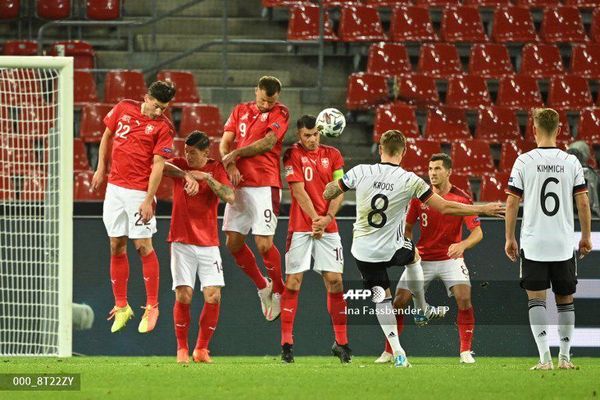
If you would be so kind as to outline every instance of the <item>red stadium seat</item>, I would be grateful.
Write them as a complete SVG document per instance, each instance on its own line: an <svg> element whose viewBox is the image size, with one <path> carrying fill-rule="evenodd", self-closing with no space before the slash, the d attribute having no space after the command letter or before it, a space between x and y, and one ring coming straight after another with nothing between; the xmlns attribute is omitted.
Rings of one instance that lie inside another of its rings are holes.
<svg viewBox="0 0 600 400"><path fill-rule="evenodd" d="M537 78L549 78L558 75L564 74L564 69L559 49L555 45L547 44L542 44L528 43L523 47L520 74L531 76Z"/></svg>
<svg viewBox="0 0 600 400"><path fill-rule="evenodd" d="M223 133L223 126L218 107L213 105L197 104L187 104L182 107L181 121L179 131L179 137L187 137L188 134L195 130L199 130L205 132L208 136L215 137L220 137Z"/></svg>
<svg viewBox="0 0 600 400"><path fill-rule="evenodd" d="M559 0L516 0L516 4L520 6L523 6L533 8L537 8L554 7L560 5Z"/></svg>
<svg viewBox="0 0 600 400"><path fill-rule="evenodd" d="M290 14L288 26L287 37L287 41L298 41L319 40L319 6L303 5L290 9ZM335 41L339 40L333 31L332 24L328 12L325 12L325 17L324 34L325 40L331 41Z"/></svg>
<svg viewBox="0 0 600 400"><path fill-rule="evenodd" d="M488 78L498 79L505 76L509 76L514 74L513 68L507 48L501 44L488 44L474 44L471 48L469 60L469 74L476 75Z"/></svg>
<svg viewBox="0 0 600 400"><path fill-rule="evenodd" d="M386 7L393 8L412 3L412 0L366 0L364 4L374 7Z"/></svg>
<svg viewBox="0 0 600 400"><path fill-rule="evenodd" d="M548 43L584 42L588 40L584 27L580 12L576 7L562 6L554 8L547 8L544 12L540 33L540 36Z"/></svg>
<svg viewBox="0 0 600 400"><path fill-rule="evenodd" d="M468 6L472 6L487 7L492 8L512 5L510 0L463 0L462 4Z"/></svg>
<svg viewBox="0 0 600 400"><path fill-rule="evenodd" d="M499 43L518 42L524 43L529 42L534 42L538 40L532 16L528 8L522 7L504 7L496 10L494 14L492 29L492 40Z"/></svg>
<svg viewBox="0 0 600 400"><path fill-rule="evenodd" d="M393 10L390 32L391 40L398 42L416 42L437 41L438 38L433 28L428 9L423 7L407 6L401 6Z"/></svg>
<svg viewBox="0 0 600 400"><path fill-rule="evenodd" d="M393 104L379 106L376 111L374 126L374 135L373 139L375 143L378 143L382 134L389 130L395 129L401 131L407 138L416 138L420 137L420 134L415 113L415 108L406 104L392 103Z"/></svg>
<svg viewBox="0 0 600 400"><path fill-rule="evenodd" d="M480 110L475 133L475 139L485 140L492 143L502 143L508 140L518 140L522 139L519 127L518 119L515 111L509 108L493 106L488 108Z"/></svg>
<svg viewBox="0 0 600 400"><path fill-rule="evenodd" d="M397 91L397 98L402 101L415 105L420 106L438 105L440 101L434 77L415 74L414 75L397 77L396 81Z"/></svg>
<svg viewBox="0 0 600 400"><path fill-rule="evenodd" d="M404 45L396 43L392 43L380 42L381 43L372 44L369 49L367 67L367 72L389 76L398 75L411 72L411 63L410 63L407 51Z"/></svg>
<svg viewBox="0 0 600 400"><path fill-rule="evenodd" d="M4 166L0 167L0 201L10 201L16 199L15 186L13 180L13 172L8 165Z"/></svg>
<svg viewBox="0 0 600 400"><path fill-rule="evenodd" d="M509 107L515 109L528 109L540 107L543 107L543 103L536 79L528 76L517 76L513 77L505 77L500 80L497 100L496 104L499 106Z"/></svg>
<svg viewBox="0 0 600 400"><path fill-rule="evenodd" d="M551 79L548 97L548 106L557 109L576 110L580 108L589 107L593 106L593 100L589 89L587 80L585 78L578 76L557 76Z"/></svg>
<svg viewBox="0 0 600 400"><path fill-rule="evenodd" d="M418 66L418 70L421 74L440 79L444 79L450 76L463 75L462 67L457 49L453 44L447 43L426 43L421 46Z"/></svg>
<svg viewBox="0 0 600 400"><path fill-rule="evenodd" d="M460 141L472 139L467 123L465 112L459 109L446 107L441 107L428 111L424 133L424 137L431 140L438 140L444 142Z"/></svg>
<svg viewBox="0 0 600 400"><path fill-rule="evenodd" d="M142 72L137 70L112 70L107 73L105 79L105 96L104 101L111 104L116 103L124 99L132 99L137 101L141 101L147 92L147 87Z"/></svg>
<svg viewBox="0 0 600 400"><path fill-rule="evenodd" d="M420 6L435 7L445 7L456 6L458 2L457 0L415 0L415 4Z"/></svg>
<svg viewBox="0 0 600 400"><path fill-rule="evenodd" d="M157 80L172 82L177 90L175 95L171 101L172 105L183 103L200 103L201 100L198 94L196 82L193 74L188 71L166 70L162 70L157 75Z"/></svg>
<svg viewBox="0 0 600 400"><path fill-rule="evenodd" d="M488 107L492 105L491 99L487 87L485 78L477 76L472 76L468 75L466 76L450 77L448 81L448 88L446 98L446 103L448 106L466 109L478 109L484 107Z"/></svg>
<svg viewBox="0 0 600 400"><path fill-rule="evenodd" d="M173 180L175 178L168 177L163 175L162 179L157 190L156 195L157 199L159 200L171 202L173 198L173 185L174 187Z"/></svg>
<svg viewBox="0 0 600 400"><path fill-rule="evenodd" d="M568 121L567 114L564 110L557 109L558 115L559 113L560 129L557 138L557 142L567 142L569 143L573 141L573 136L571 135L570 128ZM526 142L535 142L533 131L533 119L530 111L528 115L528 121L526 126L525 137Z"/></svg>
<svg viewBox="0 0 600 400"><path fill-rule="evenodd" d="M485 175L482 177L479 201L491 202L498 201L505 201L507 197L505 191L508 185L508 180L510 176L510 173L504 173L500 172L493 175Z"/></svg>
<svg viewBox="0 0 600 400"><path fill-rule="evenodd" d="M388 88L385 76L376 74L356 73L350 75L348 79L348 85L346 101L346 108L349 110L354 110L367 109L378 104L386 102L389 97Z"/></svg>
<svg viewBox="0 0 600 400"><path fill-rule="evenodd" d="M587 109L583 109L580 113L580 117L578 126L577 137L578 140L584 140L589 143L595 144L596 145L600 144L600 108L589 108Z"/></svg>
<svg viewBox="0 0 600 400"><path fill-rule="evenodd" d="M57 20L69 18L71 14L71 0L36 0L36 13L38 18L49 20Z"/></svg>
<svg viewBox="0 0 600 400"><path fill-rule="evenodd" d="M23 184L21 192L19 198L22 201L40 202L45 200L45 190L47 181L47 177L42 173L34 171L30 171L25 175L23 177Z"/></svg>
<svg viewBox="0 0 600 400"><path fill-rule="evenodd" d="M121 4L120 0L86 0L86 18L93 20L112 20L119 19L121 15Z"/></svg>
<svg viewBox="0 0 600 400"><path fill-rule="evenodd" d="M460 189L470 196L471 200L473 197L473 191L469 179L468 175L461 174L457 173L453 173L450 177L450 181L452 185L459 189Z"/></svg>
<svg viewBox="0 0 600 400"><path fill-rule="evenodd" d="M56 107L39 100L31 102L22 103L18 110L19 119L17 125L17 132L25 134L32 137L43 138L47 136L50 131L56 128L55 123L57 122Z"/></svg>
<svg viewBox="0 0 600 400"><path fill-rule="evenodd" d="M221 157L219 149L221 138L213 137L210 138L209 157L218 161L221 161Z"/></svg>
<svg viewBox="0 0 600 400"><path fill-rule="evenodd" d="M592 16L592 21L590 35L593 40L597 43L600 43L600 8L597 8L593 11Z"/></svg>
<svg viewBox="0 0 600 400"><path fill-rule="evenodd" d="M6 20L15 19L19 17L20 11L20 0L5 0L0 2L0 20Z"/></svg>
<svg viewBox="0 0 600 400"><path fill-rule="evenodd" d="M86 143L99 143L106 128L103 122L104 118L112 108L112 105L95 103L89 103L84 106L81 113L79 137Z"/></svg>
<svg viewBox="0 0 600 400"><path fill-rule="evenodd" d="M185 139L181 138L174 138L173 144L174 150L174 157L185 157Z"/></svg>
<svg viewBox="0 0 600 400"><path fill-rule="evenodd" d="M501 151L500 155L499 172L505 172L510 173L515 161L519 155L523 153L531 150L536 147L535 142L526 142L518 140L516 141L509 141L502 143Z"/></svg>
<svg viewBox="0 0 600 400"><path fill-rule="evenodd" d="M61 45L64 46L64 55L67 56L74 57L74 69L91 69L95 68L95 52L92 45L84 41L74 40L70 41L64 41L54 42L50 48L48 54L52 56L58 56L57 46Z"/></svg>
<svg viewBox="0 0 600 400"><path fill-rule="evenodd" d="M74 154L73 169L75 171L85 171L90 170L90 166L85 145L81 138L73 138L73 156Z"/></svg>
<svg viewBox="0 0 600 400"><path fill-rule="evenodd" d="M2 55L9 55L32 56L37 55L37 42L30 40L10 40L3 43L3 48Z"/></svg>
<svg viewBox="0 0 600 400"><path fill-rule="evenodd" d="M581 9L592 9L599 8L600 6L600 0L564 0L564 4L568 6L575 6Z"/></svg>
<svg viewBox="0 0 600 400"><path fill-rule="evenodd" d="M36 154L36 138L12 133L12 135L6 135L0 136L0 150L1 154L0 158L3 162L3 168L7 167L11 169L13 173L20 174L26 173L30 171L39 169L40 164L37 159Z"/></svg>
<svg viewBox="0 0 600 400"><path fill-rule="evenodd" d="M295 0L262 0L262 6L267 8L278 7L293 7L301 5L309 3L307 2L309 1Z"/></svg>
<svg viewBox="0 0 600 400"><path fill-rule="evenodd" d="M441 26L441 32L442 40L448 42L484 42L488 41L487 37L484 32L482 21L479 12L477 8L466 6L445 9L443 14Z"/></svg>
<svg viewBox="0 0 600 400"><path fill-rule="evenodd" d="M41 83L41 70L31 69L16 69L12 70L0 70L0 83L1 87L0 98L2 104L6 104L17 107L29 104L40 104L45 103L45 99L48 99L48 95L52 96L54 94L46 92Z"/></svg>
<svg viewBox="0 0 600 400"><path fill-rule="evenodd" d="M101 188L98 192L92 190L91 184L94 173L93 171L79 171L74 173L74 201L95 201L99 202L104 200L106 189L107 184L107 180L105 180Z"/></svg>
<svg viewBox="0 0 600 400"><path fill-rule="evenodd" d="M345 42L383 41L387 40L383 30L378 12L376 8L367 6L358 6L354 7L342 7L338 33L339 38Z"/></svg>
<svg viewBox="0 0 600 400"><path fill-rule="evenodd" d="M451 156L453 164L453 172L474 175L481 175L495 172L495 169L489 145L486 141L480 140L465 140L467 141L456 142L452 144L451 152Z"/></svg>
<svg viewBox="0 0 600 400"><path fill-rule="evenodd" d="M576 44L572 46L571 64L570 73L574 75L589 79L600 79L600 44Z"/></svg>
<svg viewBox="0 0 600 400"><path fill-rule="evenodd" d="M76 70L74 73L74 102L77 107L83 106L86 103L93 103L98 102L98 99L96 91L96 83L93 74L90 72L84 71L80 71Z"/></svg>
<svg viewBox="0 0 600 400"><path fill-rule="evenodd" d="M434 154L441 153L441 147L439 142L435 141L420 139L408 140L406 153L401 162L401 166L405 169L420 175L426 175L427 173L430 159Z"/></svg>

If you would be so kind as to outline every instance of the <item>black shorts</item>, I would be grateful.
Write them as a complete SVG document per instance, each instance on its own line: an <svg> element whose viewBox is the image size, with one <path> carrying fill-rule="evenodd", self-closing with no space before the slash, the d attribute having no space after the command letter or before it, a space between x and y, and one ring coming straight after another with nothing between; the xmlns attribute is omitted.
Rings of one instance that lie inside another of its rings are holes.
<svg viewBox="0 0 600 400"><path fill-rule="evenodd" d="M409 239L405 239L405 242L402 248L398 249L391 259L391 260L384 262L366 262L356 259L356 263L363 280L363 285L365 289L370 289L376 286L380 286L385 290L390 289L390 281L387 273L387 269L394 266L404 266L412 263L415 257L415 248L413 242Z"/></svg>
<svg viewBox="0 0 600 400"><path fill-rule="evenodd" d="M552 262L543 262L528 260L521 251L521 261L520 286L524 289L532 291L536 291L545 290L551 287L553 292L558 295L570 295L576 293L577 277L577 263L575 255L570 259L564 261Z"/></svg>

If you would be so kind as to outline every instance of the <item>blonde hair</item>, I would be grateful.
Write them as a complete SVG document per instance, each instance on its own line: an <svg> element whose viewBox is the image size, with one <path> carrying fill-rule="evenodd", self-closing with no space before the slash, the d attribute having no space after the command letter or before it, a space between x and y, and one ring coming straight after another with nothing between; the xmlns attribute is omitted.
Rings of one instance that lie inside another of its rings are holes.
<svg viewBox="0 0 600 400"><path fill-rule="evenodd" d="M406 138L400 131L396 130L387 130L382 136L380 140L380 144L384 153L391 156L395 156L401 154L405 148L406 144Z"/></svg>
<svg viewBox="0 0 600 400"><path fill-rule="evenodd" d="M533 112L533 118L535 126L539 129L544 133L550 135L555 133L559 125L559 114L554 110L550 108L542 108L540 109L535 109Z"/></svg>

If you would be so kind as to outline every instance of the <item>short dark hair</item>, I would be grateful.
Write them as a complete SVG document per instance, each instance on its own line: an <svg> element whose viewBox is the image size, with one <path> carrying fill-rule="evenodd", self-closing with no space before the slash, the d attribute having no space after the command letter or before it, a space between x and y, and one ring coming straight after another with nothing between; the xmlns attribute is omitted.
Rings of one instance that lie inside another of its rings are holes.
<svg viewBox="0 0 600 400"><path fill-rule="evenodd" d="M297 120L297 129L299 130L303 128L309 129L313 129L316 125L316 116L306 114L302 116Z"/></svg>
<svg viewBox="0 0 600 400"><path fill-rule="evenodd" d="M258 88L266 92L267 96L271 97L281 92L282 85L279 79L275 77L271 76L264 76L259 79L258 84Z"/></svg>
<svg viewBox="0 0 600 400"><path fill-rule="evenodd" d="M168 81L154 81L148 89L148 94L157 100L163 103L169 103L175 95L176 89L172 82Z"/></svg>
<svg viewBox="0 0 600 400"><path fill-rule="evenodd" d="M406 147L406 139L402 132L395 130L387 130L382 136L380 140L380 144L384 152L388 155L393 156L400 155Z"/></svg>
<svg viewBox="0 0 600 400"><path fill-rule="evenodd" d="M197 130L195 130L188 135L185 141L186 145L194 147L200 150L204 150L208 148L210 144L209 136L205 133Z"/></svg>
<svg viewBox="0 0 600 400"><path fill-rule="evenodd" d="M448 169L452 169L452 160L448 154L444 153L436 153L431 156L430 161L430 162L437 161L442 161L444 168Z"/></svg>

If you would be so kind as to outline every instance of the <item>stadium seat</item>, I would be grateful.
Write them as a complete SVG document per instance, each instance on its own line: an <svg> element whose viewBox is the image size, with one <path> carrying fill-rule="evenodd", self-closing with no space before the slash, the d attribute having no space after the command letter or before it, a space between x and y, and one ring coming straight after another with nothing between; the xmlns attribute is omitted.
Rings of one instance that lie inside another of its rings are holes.
<svg viewBox="0 0 600 400"><path fill-rule="evenodd" d="M505 191L508 185L508 180L510 176L510 173L505 173L499 172L494 175L484 175L481 182L480 191L479 201L491 202L500 201L505 201L507 197Z"/></svg>
<svg viewBox="0 0 600 400"><path fill-rule="evenodd" d="M57 20L69 18L71 14L71 0L36 0L36 14L38 18L49 20Z"/></svg>
<svg viewBox="0 0 600 400"><path fill-rule="evenodd" d="M56 113L56 107L39 100L23 103L18 108L18 119L17 128L19 133L26 133L28 136L38 138L45 138L51 130L56 128L55 124L57 120Z"/></svg>
<svg viewBox="0 0 600 400"><path fill-rule="evenodd" d="M464 74L457 49L453 44L447 43L424 43L420 49L420 56L418 64L418 70L421 74L440 79L445 79L451 76L461 75Z"/></svg>
<svg viewBox="0 0 600 400"><path fill-rule="evenodd" d="M350 74L348 81L348 86L346 100L346 108L349 110L356 110L367 109L375 105L386 102L389 97L387 82L386 77L382 75L361 73Z"/></svg>
<svg viewBox="0 0 600 400"><path fill-rule="evenodd" d="M147 92L147 89L142 72L137 70L113 70L108 72L107 73L105 79L105 92L104 101L107 103L114 104L124 99L132 99L137 101L141 101Z"/></svg>
<svg viewBox="0 0 600 400"><path fill-rule="evenodd" d="M85 41L74 40L70 41L64 41L54 42L51 46L47 54L53 56L58 56L57 46L61 45L64 46L64 55L67 56L74 57L74 69L91 69L95 68L95 52L92 45Z"/></svg>
<svg viewBox="0 0 600 400"><path fill-rule="evenodd" d="M381 43L372 44L369 49L367 67L367 72L389 76L398 75L411 72L412 68L409 59L407 51L404 45L396 43L392 43L380 42Z"/></svg>
<svg viewBox="0 0 600 400"><path fill-rule="evenodd" d="M456 173L452 173L450 180L451 184L455 187L461 190L467 194L472 199L474 198L473 193L472 187L468 175Z"/></svg>
<svg viewBox="0 0 600 400"><path fill-rule="evenodd" d="M36 137L14 134L13 134L0 136L0 150L1 154L0 158L3 162L3 167L9 167L13 172L13 174L21 174L29 172L27 171L37 170L39 165L36 155Z"/></svg>
<svg viewBox="0 0 600 400"><path fill-rule="evenodd" d="M37 55L37 42L30 40L10 40L3 43L3 48L2 55L11 55L28 56L32 56Z"/></svg>
<svg viewBox="0 0 600 400"><path fill-rule="evenodd" d="M504 7L495 10L492 26L492 40L498 43L521 42L519 43L535 42L538 40L532 16L528 8L522 7Z"/></svg>
<svg viewBox="0 0 600 400"><path fill-rule="evenodd" d="M174 157L185 157L185 139L181 138L174 138L173 142L174 152Z"/></svg>
<svg viewBox="0 0 600 400"><path fill-rule="evenodd" d="M8 165L4 166L0 167L0 201L8 201L15 200L16 196L15 190L15 186L13 180L13 172Z"/></svg>
<svg viewBox="0 0 600 400"><path fill-rule="evenodd" d="M404 101L410 104L418 106L423 106L438 105L440 101L435 81L435 79L429 76L415 74L408 76L401 76L396 78L397 94L398 100Z"/></svg>
<svg viewBox="0 0 600 400"><path fill-rule="evenodd" d="M434 7L444 7L456 6L458 2L457 0L415 0L415 4L419 6Z"/></svg>
<svg viewBox="0 0 600 400"><path fill-rule="evenodd" d="M519 73L537 78L550 78L556 75L560 75L564 74L564 69L560 52L557 46L549 44L544 44L528 43L523 48L521 65Z"/></svg>
<svg viewBox="0 0 600 400"><path fill-rule="evenodd" d="M589 79L600 79L600 44L594 44L590 43L588 44L573 44L572 49L570 73L574 75Z"/></svg>
<svg viewBox="0 0 600 400"><path fill-rule="evenodd" d="M15 107L22 106L28 104L43 104L51 93L44 92L41 80L41 70L31 69L17 69L13 70L0 70L0 83L2 91L0 95L1 104L8 104Z"/></svg>
<svg viewBox="0 0 600 400"><path fill-rule="evenodd" d="M566 111L561 109L557 109L559 116L560 126L560 130L557 136L557 141L570 143L573 141L573 137L571 134ZM525 141L530 142L535 142L533 131L533 119L530 111L529 110L525 134Z"/></svg>
<svg viewBox="0 0 600 400"><path fill-rule="evenodd" d="M459 109L446 107L439 107L441 108L432 109L428 111L424 132L424 138L432 140L437 140L448 143L457 140L467 140L472 139L467 123L465 112Z"/></svg>
<svg viewBox="0 0 600 400"><path fill-rule="evenodd" d="M470 53L468 70L471 75L477 75L486 78L498 79L505 76L513 75L514 73L508 50L503 44L497 44L488 43L484 44L473 44Z"/></svg>
<svg viewBox="0 0 600 400"><path fill-rule="evenodd" d="M580 115L577 134L577 140L584 140L589 143L596 145L600 144L600 108L589 108L581 110Z"/></svg>
<svg viewBox="0 0 600 400"><path fill-rule="evenodd" d="M197 104L187 104L182 107L181 120L179 131L179 136L185 138L190 133L195 130L200 130L204 132L209 136L214 137L220 137L223 132L223 125L221 121L220 113L218 107L213 105Z"/></svg>
<svg viewBox="0 0 600 400"><path fill-rule="evenodd" d="M382 7L393 8L412 3L412 0L366 0L364 4L374 7Z"/></svg>
<svg viewBox="0 0 600 400"><path fill-rule="evenodd" d="M590 34L591 38L597 43L600 43L600 8L595 8L592 14L592 20Z"/></svg>
<svg viewBox="0 0 600 400"><path fill-rule="evenodd" d="M119 19L121 15L121 4L120 0L86 0L86 18L93 20L112 20Z"/></svg>
<svg viewBox="0 0 600 400"><path fill-rule="evenodd" d="M481 175L495 172L495 169L490 148L487 141L473 139L475 140L467 140L453 143L451 149L451 156L453 163L453 172L472 175Z"/></svg>
<svg viewBox="0 0 600 400"><path fill-rule="evenodd" d="M466 6L475 6L493 8L512 5L510 0L463 0L462 4Z"/></svg>
<svg viewBox="0 0 600 400"><path fill-rule="evenodd" d="M287 41L299 41L318 40L319 36L319 7L312 5L302 5L290 9L290 15L288 24L287 37ZM339 40L333 31L332 24L328 12L325 12L324 39L330 41L335 41Z"/></svg>
<svg viewBox="0 0 600 400"><path fill-rule="evenodd" d="M491 143L502 143L508 140L518 140L522 139L519 127L518 119L515 111L509 108L493 106L479 111L478 121L476 127L475 134L475 138L481 140L485 140Z"/></svg>
<svg viewBox="0 0 600 400"><path fill-rule="evenodd" d="M581 108L594 106L587 80L583 77L571 75L572 76L556 76L551 79L548 97L548 106L556 109L575 110Z"/></svg>
<svg viewBox="0 0 600 400"><path fill-rule="evenodd" d="M374 134L373 139L375 143L378 143L382 134L389 130L395 129L401 131L407 138L419 138L420 134L415 113L415 108L409 105L397 103L391 103L393 104L379 106L376 111L374 126Z"/></svg>
<svg viewBox="0 0 600 400"><path fill-rule="evenodd" d="M583 42L588 41L584 27L580 12L576 7L562 6L545 9L541 26L540 33L541 38L547 42L552 43Z"/></svg>
<svg viewBox="0 0 600 400"><path fill-rule="evenodd" d="M515 109L528 109L540 107L544 106L536 79L528 76L516 76L514 77L505 77L500 80L498 94L496 104L499 106L509 107Z"/></svg>
<svg viewBox="0 0 600 400"><path fill-rule="evenodd" d="M84 106L81 113L79 137L86 143L99 143L105 130L105 126L103 122L104 117L109 113L113 106L108 104L90 103Z"/></svg>
<svg viewBox="0 0 600 400"><path fill-rule="evenodd" d="M73 154L74 158L73 165L73 171L83 171L90 170L90 166L85 145L81 138L73 138Z"/></svg>
<svg viewBox="0 0 600 400"><path fill-rule="evenodd" d="M537 8L554 7L559 5L560 4L559 0L516 0L516 4L520 6L523 6L533 8Z"/></svg>
<svg viewBox="0 0 600 400"><path fill-rule="evenodd" d="M514 141L509 141L502 143L500 154L499 172L503 172L510 173L515 161L519 155L523 153L531 150L537 146L534 142L526 142L519 140Z"/></svg>
<svg viewBox="0 0 600 400"><path fill-rule="evenodd" d="M29 171L27 174L23 175L23 184L21 192L19 198L22 201L40 202L45 200L45 197L47 178L44 174L36 171Z"/></svg>
<svg viewBox="0 0 600 400"><path fill-rule="evenodd" d="M415 173L418 175L426 175L428 171L428 167L430 159L434 154L441 153L441 146L439 142L430 140L418 139L413 140L408 140L406 153L401 162L402 167L407 170Z"/></svg>
<svg viewBox="0 0 600 400"><path fill-rule="evenodd" d="M568 6L575 6L581 9L592 9L599 8L600 6L600 0L564 0L564 4Z"/></svg>
<svg viewBox="0 0 600 400"><path fill-rule="evenodd" d="M220 142L221 138L213 137L210 138L209 157L218 161L221 161L221 157L219 149Z"/></svg>
<svg viewBox="0 0 600 400"><path fill-rule="evenodd" d="M482 21L478 9L473 7L465 6L460 6L453 8L446 8L443 13L441 25L441 36L443 41L450 42L486 42L488 39L484 32Z"/></svg>
<svg viewBox="0 0 600 400"><path fill-rule="evenodd" d="M362 42L383 41L387 40L386 35L384 34L377 8L366 6L358 6L354 7L342 7L338 32L339 39L345 42Z"/></svg>
<svg viewBox="0 0 600 400"><path fill-rule="evenodd" d="M171 105L177 105L183 103L200 103L201 100L198 94L196 82L193 74L188 71L166 70L162 70L157 75L157 80L165 81L169 81L173 83L177 90L175 95L171 101Z"/></svg>
<svg viewBox="0 0 600 400"><path fill-rule="evenodd" d="M390 30L391 40L395 42L418 42L437 41L438 38L433 28L428 9L423 7L409 6L401 6L393 10Z"/></svg>
<svg viewBox="0 0 600 400"><path fill-rule="evenodd" d="M478 76L466 75L468 76L462 76L450 77L448 80L448 86L446 98L446 105L453 107L464 109L478 109L484 107L488 107L492 105L491 99L487 87L485 78Z"/></svg>
<svg viewBox="0 0 600 400"><path fill-rule="evenodd" d="M98 192L92 190L91 184L94 173L93 171L79 171L74 173L74 189L73 187L75 201L95 201L99 202L104 200L106 189L107 183L106 179L101 188Z"/></svg>
<svg viewBox="0 0 600 400"><path fill-rule="evenodd" d="M74 73L74 103L76 107L80 107L87 103L93 103L98 102L98 99L96 91L96 83L93 75L91 72L75 70Z"/></svg>
<svg viewBox="0 0 600 400"><path fill-rule="evenodd" d="M267 8L278 7L294 7L309 3L305 0L262 0L261 2L263 7Z"/></svg>
<svg viewBox="0 0 600 400"><path fill-rule="evenodd" d="M0 2L0 20L6 20L15 19L19 17L20 11L20 0L5 0Z"/></svg>
<svg viewBox="0 0 600 400"><path fill-rule="evenodd" d="M173 189L174 185L173 182L173 178L169 177L163 175L162 179L156 192L156 198L159 200L171 202L173 198Z"/></svg>

